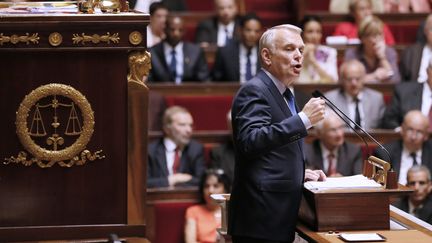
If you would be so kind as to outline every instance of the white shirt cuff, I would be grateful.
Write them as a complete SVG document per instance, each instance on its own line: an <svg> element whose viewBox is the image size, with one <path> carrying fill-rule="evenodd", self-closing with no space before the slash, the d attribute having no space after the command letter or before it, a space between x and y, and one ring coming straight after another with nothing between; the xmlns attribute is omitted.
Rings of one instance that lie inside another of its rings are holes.
<svg viewBox="0 0 432 243"><path fill-rule="evenodd" d="M312 126L312 125L309 119L305 114L304 112L299 112L298 114L300 117L306 129L307 130L311 128Z"/></svg>

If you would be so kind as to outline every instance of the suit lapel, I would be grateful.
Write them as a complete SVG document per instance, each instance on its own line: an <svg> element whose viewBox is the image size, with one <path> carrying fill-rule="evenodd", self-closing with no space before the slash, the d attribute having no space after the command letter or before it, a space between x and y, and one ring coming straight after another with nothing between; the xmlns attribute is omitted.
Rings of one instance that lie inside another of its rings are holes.
<svg viewBox="0 0 432 243"><path fill-rule="evenodd" d="M395 151L390 151L391 156L394 152L395 153L392 159L394 160L392 162L391 160L392 166L392 167L399 175L401 164L401 160L402 152L403 148L402 141L400 141L396 144L396 148Z"/></svg>
<svg viewBox="0 0 432 243"><path fill-rule="evenodd" d="M237 43L235 46L236 48L230 48L230 52L231 50L233 52L233 56L238 58L232 58L228 59L231 63L232 70L236 70L236 80L240 80L240 50L239 52L240 47L240 43L235 42ZM232 45L233 47L234 47L234 45Z"/></svg>
<svg viewBox="0 0 432 243"><path fill-rule="evenodd" d="M265 82L269 90L279 106L284 114L289 114L289 116L292 116L292 114L288 107L282 95L277 88L271 79L264 71L260 71L258 74L259 78Z"/></svg>
<svg viewBox="0 0 432 243"><path fill-rule="evenodd" d="M189 48L190 46L186 44L188 43L183 42L183 54L184 58L183 67L183 76L182 80L184 80L185 77L191 77L192 75L192 65L191 67L192 61L192 50Z"/></svg>
<svg viewBox="0 0 432 243"><path fill-rule="evenodd" d="M165 70L166 74L165 76L169 78L166 80L174 80L174 78L172 77L168 67L168 65L166 61L164 52L164 48L163 41L159 47L155 49L155 52L159 59L162 65L164 70Z"/></svg>
<svg viewBox="0 0 432 243"><path fill-rule="evenodd" d="M158 147L156 157L157 161L159 161L159 166L161 169L163 176L168 176L169 174L167 166L167 162L166 158L165 147L163 143L163 139L162 138L160 144Z"/></svg>

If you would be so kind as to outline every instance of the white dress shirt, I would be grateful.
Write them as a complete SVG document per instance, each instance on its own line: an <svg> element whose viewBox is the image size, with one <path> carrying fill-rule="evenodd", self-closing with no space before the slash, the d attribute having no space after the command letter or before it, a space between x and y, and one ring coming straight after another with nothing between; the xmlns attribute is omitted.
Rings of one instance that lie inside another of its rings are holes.
<svg viewBox="0 0 432 243"><path fill-rule="evenodd" d="M247 57L248 49L242 44L240 44L239 56L240 58L240 83L244 83L247 81L246 78L246 69ZM256 46L251 49L251 53L250 57L251 65L252 76L255 76L257 70L256 70L258 59L257 50L257 46Z"/></svg>
<svg viewBox="0 0 432 243"><path fill-rule="evenodd" d="M326 172L328 171L329 167L328 155L331 153L333 153L334 157L334 167L337 168L338 154L336 149L336 151L332 151L328 150L320 141L321 152L322 150L323 162L323 171L327 174Z"/></svg>
<svg viewBox="0 0 432 243"><path fill-rule="evenodd" d="M225 46L226 44L227 33L228 31L228 38L232 39L234 31L235 23L236 22L232 21L227 25L225 25L221 23L218 23L217 43L217 46L222 47L220 46ZM225 31L227 30L227 32Z"/></svg>
<svg viewBox="0 0 432 243"><path fill-rule="evenodd" d="M183 68L184 62L183 43L183 42L178 43L174 48L165 42L164 43L164 53L167 65L169 66L171 62L172 56L171 52L174 49L176 53L176 72L175 83L179 85L182 81L183 74L184 72Z"/></svg>
<svg viewBox="0 0 432 243"><path fill-rule="evenodd" d="M177 146L171 139L166 137L163 142L164 142L166 159L169 175L173 175L173 168L175 156L175 150ZM179 155L181 156L181 151L179 151Z"/></svg>
<svg viewBox="0 0 432 243"><path fill-rule="evenodd" d="M347 93L345 93L345 95L347 99L348 114L351 120L355 121L355 110L356 104L353 97ZM363 127L364 127L365 121L364 111L362 103L363 95L361 91L360 91L357 97L359 100L359 104L358 102L359 107L359 111L361 120L361 124L358 124ZM351 124L352 126L354 125L352 124Z"/></svg>
<svg viewBox="0 0 432 243"><path fill-rule="evenodd" d="M407 181L407 173L408 171L414 164L413 158L411 156L409 151L404 147L402 152L400 169L399 174L399 178L398 182L403 185L406 185ZM420 148L420 150L416 152L416 160L419 165L421 165L422 161L422 151Z"/></svg>
<svg viewBox="0 0 432 243"><path fill-rule="evenodd" d="M421 82L426 82L428 76L426 70L429 64L430 60L432 56L432 49L428 46L430 45L425 45L422 52L421 62L418 75L418 82L423 83Z"/></svg>
<svg viewBox="0 0 432 243"><path fill-rule="evenodd" d="M426 81L423 86L422 96L421 111L427 118L429 116L429 112L432 104L432 91L430 87Z"/></svg>

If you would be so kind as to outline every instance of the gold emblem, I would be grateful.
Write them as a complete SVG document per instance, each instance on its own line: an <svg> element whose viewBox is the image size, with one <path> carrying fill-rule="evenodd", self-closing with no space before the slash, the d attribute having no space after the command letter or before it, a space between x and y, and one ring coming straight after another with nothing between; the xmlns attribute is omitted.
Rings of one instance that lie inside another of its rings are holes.
<svg viewBox="0 0 432 243"><path fill-rule="evenodd" d="M142 41L143 40L142 35L139 31L134 31L129 34L129 42L133 45L139 45Z"/></svg>
<svg viewBox="0 0 432 243"><path fill-rule="evenodd" d="M85 164L87 160L91 161L106 158L102 153L102 149L92 154L86 147L90 140L94 131L94 113L90 105L85 96L71 86L62 84L52 83L53 84L44 85L34 90L24 98L19 107L16 117L16 132L23 147L35 158L27 159L27 152L20 151L17 157L6 158L4 164L21 163L28 166L36 162L40 168L50 167L56 163L63 167L70 167L74 165L81 165ZM27 121L30 115L31 120L30 129ZM48 127L46 124L47 121L51 121ZM65 120L63 115L69 117Z"/></svg>
<svg viewBox="0 0 432 243"><path fill-rule="evenodd" d="M61 34L57 32L54 32L49 35L49 43L53 46L59 46L62 42L63 37L62 36Z"/></svg>

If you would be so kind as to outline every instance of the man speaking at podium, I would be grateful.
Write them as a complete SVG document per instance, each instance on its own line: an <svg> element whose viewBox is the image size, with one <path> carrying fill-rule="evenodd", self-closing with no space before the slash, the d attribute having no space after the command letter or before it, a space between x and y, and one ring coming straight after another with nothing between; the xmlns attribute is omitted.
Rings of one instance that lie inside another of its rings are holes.
<svg viewBox="0 0 432 243"><path fill-rule="evenodd" d="M259 43L259 52L263 69L257 75L242 86L233 101L232 114L233 135L236 159L234 180L230 203L229 233L232 237L234 243L259 243L293 242L295 235L295 229L302 193L302 183L306 180L325 180L325 174L321 171L304 170L303 138L307 135L307 129L315 125L324 118L325 101L319 98L313 98L304 106L303 110L299 112L292 94L288 88L299 76L302 67L304 44L300 35L302 30L292 25L279 25L267 30L262 36Z"/></svg>

